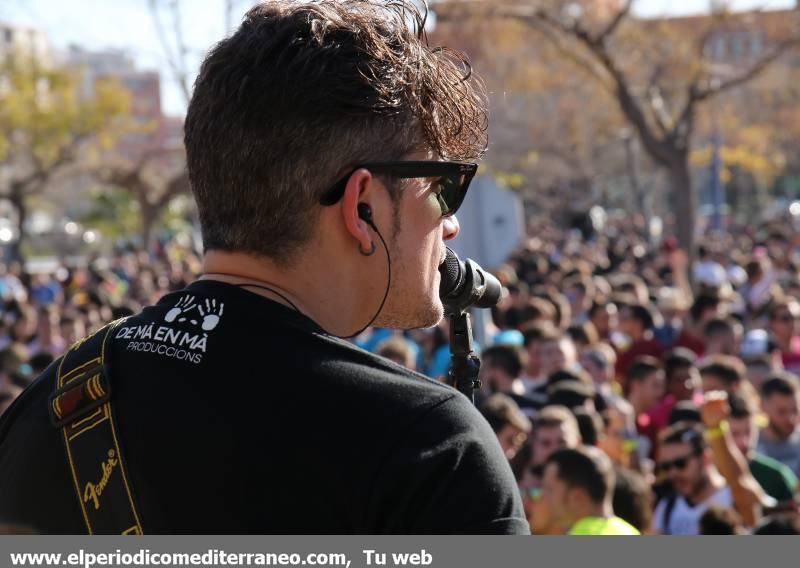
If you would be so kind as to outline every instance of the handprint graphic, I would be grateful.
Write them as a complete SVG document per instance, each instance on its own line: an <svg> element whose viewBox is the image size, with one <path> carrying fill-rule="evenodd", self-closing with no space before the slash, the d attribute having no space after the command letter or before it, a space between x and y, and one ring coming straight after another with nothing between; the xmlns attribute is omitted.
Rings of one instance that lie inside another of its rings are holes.
<svg viewBox="0 0 800 568"><path fill-rule="evenodd" d="M172 309L171 308L165 317L165 321L171 323L177 320L179 322L184 322L188 319L184 315L198 307L195 303L195 297L191 295L188 295L181 298ZM197 323L195 320L193 323Z"/></svg>
<svg viewBox="0 0 800 568"><path fill-rule="evenodd" d="M211 331L217 326L223 313L224 303L220 303L218 304L216 299L206 299L203 305L198 305L197 308L199 313L202 318L202 324L201 326L204 331Z"/></svg>

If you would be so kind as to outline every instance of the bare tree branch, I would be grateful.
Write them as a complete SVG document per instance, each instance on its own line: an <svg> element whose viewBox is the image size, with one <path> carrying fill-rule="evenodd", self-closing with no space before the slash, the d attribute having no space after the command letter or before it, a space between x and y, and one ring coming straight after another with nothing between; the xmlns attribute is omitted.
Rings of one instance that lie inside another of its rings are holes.
<svg viewBox="0 0 800 568"><path fill-rule="evenodd" d="M755 78L763 72L774 62L789 50L800 45L800 37L795 37L784 41L780 43L769 53L760 59L745 71L731 78L721 82L704 87L698 87L698 91L695 98L699 101L704 101L723 92L745 84Z"/></svg>
<svg viewBox="0 0 800 568"><path fill-rule="evenodd" d="M559 35L555 30L543 25L537 25L537 29L545 36L556 49L558 53L580 68L592 77L610 94L614 94L614 87L610 82L608 76L601 73L597 66L590 61L587 61L582 55L571 49L564 43L562 35Z"/></svg>
<svg viewBox="0 0 800 568"><path fill-rule="evenodd" d="M619 26L630 13L633 4L633 0L626 0L626 2L603 31L602 30L597 38L598 43L603 43L614 34Z"/></svg>
<svg viewBox="0 0 800 568"><path fill-rule="evenodd" d="M180 173L170 179L167 184L165 189L158 199L155 201L154 205L159 208L162 208L169 204L172 199L181 194L185 194L190 192L191 188L189 180L188 171L184 168Z"/></svg>
<svg viewBox="0 0 800 568"><path fill-rule="evenodd" d="M578 40L606 70L615 84L615 89L621 110L640 135L643 144L656 161L663 164L668 164L671 159L670 153L653 131L641 106L631 91L628 79L613 59L607 49L605 42L600 42L577 22L569 25L553 17L544 10L537 10L526 14L519 11L512 11L509 17L521 19L530 23L537 20Z"/></svg>
<svg viewBox="0 0 800 568"><path fill-rule="evenodd" d="M662 64L655 64L645 92L649 100L649 106L653 116L656 125L662 135L666 136L671 128L673 120L668 109L666 108L667 104L664 98L660 85L661 79L665 71L665 66Z"/></svg>
<svg viewBox="0 0 800 568"><path fill-rule="evenodd" d="M60 147L56 158L52 162L47 164L43 163L35 153L31 154L30 158L33 163L33 171L28 175L10 182L10 190L12 193L16 191L26 195L34 194L44 188L51 179L64 167L75 161L78 148L88 136L88 134L75 134L71 140Z"/></svg>
<svg viewBox="0 0 800 568"><path fill-rule="evenodd" d="M189 74L186 59L188 49L183 39L180 17L179 0L170 0L170 8L172 12L173 23L175 30L176 47L174 53L167 39L167 35L159 15L158 0L148 0L151 16L156 30L156 34L163 50L169 67L187 103L191 97L191 91L188 81Z"/></svg>

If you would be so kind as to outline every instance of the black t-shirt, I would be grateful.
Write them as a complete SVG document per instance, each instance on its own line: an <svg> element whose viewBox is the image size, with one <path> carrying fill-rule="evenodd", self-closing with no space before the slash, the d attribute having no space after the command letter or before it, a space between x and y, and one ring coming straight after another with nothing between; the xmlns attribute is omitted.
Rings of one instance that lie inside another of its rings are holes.
<svg viewBox="0 0 800 568"><path fill-rule="evenodd" d="M112 389L120 441L145 533L226 533L281 534L529 533L512 472L491 429L467 399L456 391L328 335L303 315L239 287L203 280L171 295L121 324L111 335ZM46 533L82 533L86 530L68 466L62 436L48 421L47 400L57 378L54 364L25 391L0 421L0 521L24 525Z"/></svg>

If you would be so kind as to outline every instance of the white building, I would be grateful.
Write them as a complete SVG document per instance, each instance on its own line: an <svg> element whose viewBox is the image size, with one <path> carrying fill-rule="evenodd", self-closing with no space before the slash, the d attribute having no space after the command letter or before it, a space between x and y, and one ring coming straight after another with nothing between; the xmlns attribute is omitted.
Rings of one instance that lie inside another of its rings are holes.
<svg viewBox="0 0 800 568"><path fill-rule="evenodd" d="M49 66L52 62L52 54L47 36L43 31L33 28L7 24L0 21L0 63L12 55L30 59L43 66Z"/></svg>

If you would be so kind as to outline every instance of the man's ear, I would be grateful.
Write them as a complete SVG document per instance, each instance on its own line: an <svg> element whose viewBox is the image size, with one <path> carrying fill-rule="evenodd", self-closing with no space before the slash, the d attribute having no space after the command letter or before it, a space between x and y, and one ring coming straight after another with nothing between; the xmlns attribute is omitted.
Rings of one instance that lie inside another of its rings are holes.
<svg viewBox="0 0 800 568"><path fill-rule="evenodd" d="M350 177L347 183L343 197L340 203L340 209L345 228L362 250L367 251L373 247L373 237L370 231L370 224L365 219L364 213L367 209L370 213L369 217L371 220L371 213L374 209L371 204L375 194L376 180L368 170L362 168L355 171ZM361 215L358 213L361 208Z"/></svg>

